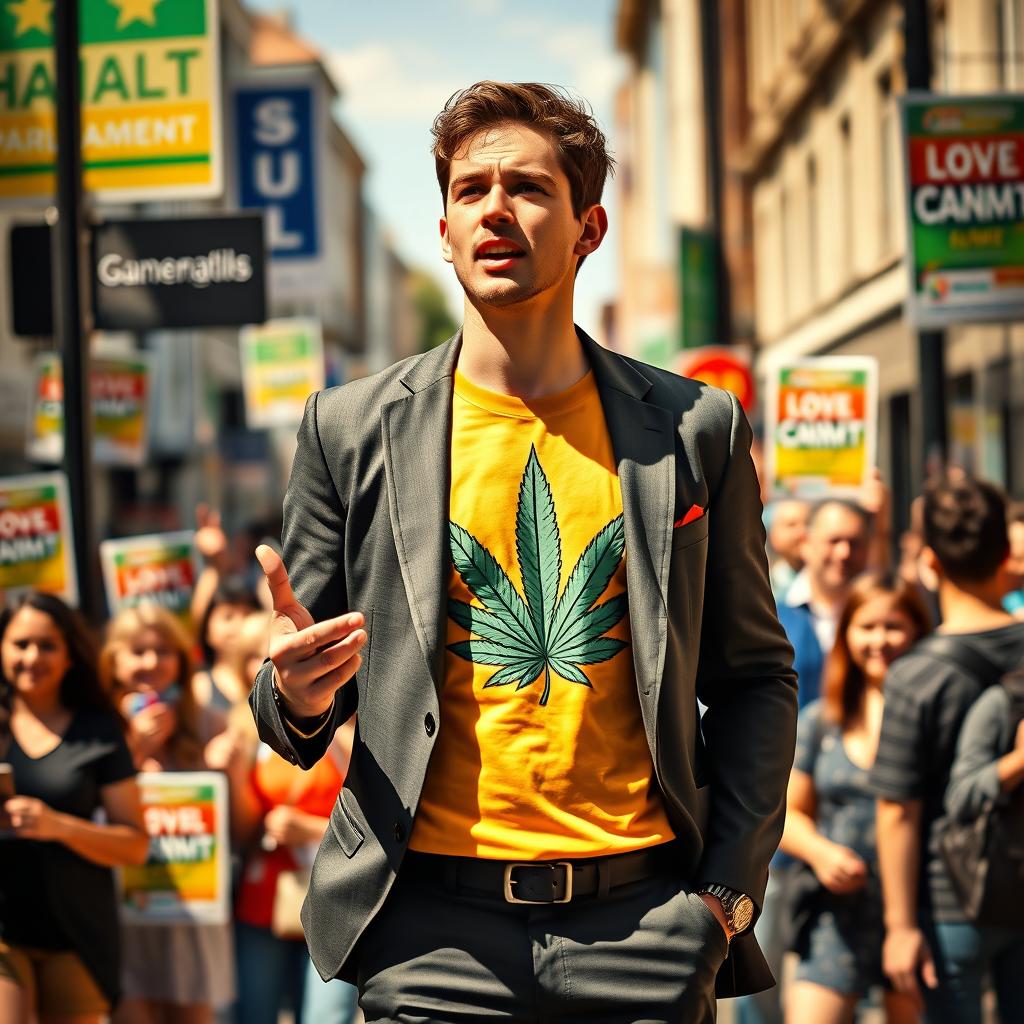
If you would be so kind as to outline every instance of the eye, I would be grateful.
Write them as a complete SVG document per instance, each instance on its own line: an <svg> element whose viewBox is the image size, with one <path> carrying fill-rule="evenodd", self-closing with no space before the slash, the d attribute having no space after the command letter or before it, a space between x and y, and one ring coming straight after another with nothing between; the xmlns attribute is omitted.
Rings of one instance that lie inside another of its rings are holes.
<svg viewBox="0 0 1024 1024"><path fill-rule="evenodd" d="M520 182L513 190L517 192L532 192L542 194L547 194L540 186L533 182Z"/></svg>
<svg viewBox="0 0 1024 1024"><path fill-rule="evenodd" d="M470 185L459 190L458 198L461 199L482 194L483 190L481 186L477 185Z"/></svg>

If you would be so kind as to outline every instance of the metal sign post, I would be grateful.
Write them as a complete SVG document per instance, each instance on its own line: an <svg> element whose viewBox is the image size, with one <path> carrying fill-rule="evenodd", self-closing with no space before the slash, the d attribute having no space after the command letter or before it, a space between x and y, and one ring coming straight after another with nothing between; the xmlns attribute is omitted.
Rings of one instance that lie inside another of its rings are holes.
<svg viewBox="0 0 1024 1024"><path fill-rule="evenodd" d="M91 430L88 339L83 327L83 310L81 290L81 259L85 226L82 203L81 122L79 63L79 19L78 0L57 0L53 10L54 28L57 146L57 206L53 226L54 315L55 337L62 355L64 404L64 466L69 488L74 551L80 586L79 604L82 612L91 622L98 622L101 611L97 572L91 571L98 560L94 547L91 489Z"/></svg>

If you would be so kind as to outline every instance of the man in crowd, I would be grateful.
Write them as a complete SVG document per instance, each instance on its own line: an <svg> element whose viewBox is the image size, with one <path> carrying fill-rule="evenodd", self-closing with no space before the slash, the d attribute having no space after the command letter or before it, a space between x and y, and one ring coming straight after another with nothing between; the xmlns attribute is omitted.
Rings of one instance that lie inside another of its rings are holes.
<svg viewBox="0 0 1024 1024"><path fill-rule="evenodd" d="M1004 606L1016 619L1024 619L1024 502L1014 502L1010 507L1008 513L1008 530L1010 557L1007 565L1010 589L1004 598Z"/></svg>
<svg viewBox="0 0 1024 1024"><path fill-rule="evenodd" d="M768 507L767 529L772 587L777 603L782 603L791 584L804 566L803 548L806 538L809 507L807 502L797 499L780 499Z"/></svg>
<svg viewBox="0 0 1024 1024"><path fill-rule="evenodd" d="M994 486L961 475L942 479L926 487L923 512L924 548L920 556L927 576L937 579L943 624L937 634L923 641L891 667L885 686L885 708L880 742L871 778L879 799L877 837L885 906L884 968L897 989L914 997L926 1010L927 1024L979 1022L983 975L996 950L980 943L977 929L967 921L956 899L938 845L944 822L944 800L959 730L967 711L980 692L1008 670L1024 664L1024 623L1015 622L1003 607L1008 551L1005 499Z"/></svg>
<svg viewBox="0 0 1024 1024"><path fill-rule="evenodd" d="M749 426L734 396L607 352L573 326L575 272L606 235L607 217L599 201L609 165L603 135L583 105L544 85L483 82L453 97L435 123L435 162L444 205L440 246L465 292L465 327L445 345L369 378L310 398L285 502L284 564L268 547L258 549L275 598L269 662L258 676L251 701L263 738L286 758L307 767L322 757L337 726L359 714L351 768L313 869L303 920L311 954L322 975L357 977L367 1020L546 1020L711 1022L718 994L756 991L772 982L750 929L781 828L795 736L795 679L770 590Z"/></svg>
<svg viewBox="0 0 1024 1024"><path fill-rule="evenodd" d="M805 565L791 584L779 609L780 620L794 649L794 664L799 678L799 701L801 707L818 697L824 661L835 640L836 625L852 581L867 568L870 549L872 526L870 514L856 502L828 497L811 510L807 525L807 533L802 549Z"/></svg>

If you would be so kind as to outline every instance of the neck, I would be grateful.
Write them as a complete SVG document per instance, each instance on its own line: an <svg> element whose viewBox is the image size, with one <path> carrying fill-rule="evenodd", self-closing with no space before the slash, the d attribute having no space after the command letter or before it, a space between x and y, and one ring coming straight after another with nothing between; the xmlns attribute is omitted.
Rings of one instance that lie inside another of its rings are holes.
<svg viewBox="0 0 1024 1024"><path fill-rule="evenodd" d="M1012 624L1016 621L1002 606L1002 587L994 583L965 588L943 578L939 588L939 601L942 617L940 632L947 633L980 632Z"/></svg>
<svg viewBox="0 0 1024 1024"><path fill-rule="evenodd" d="M572 294L570 289L567 295L541 296L508 308L498 308L473 303L467 295L465 303L465 319L462 344L458 358L458 368L470 381L486 389L527 399L541 397L567 390L587 373L588 363L572 320Z"/></svg>
<svg viewBox="0 0 1024 1024"><path fill-rule="evenodd" d="M59 694L55 693L50 697L40 698L36 697L27 699L21 695L15 697L13 708L15 713L20 711L29 715L46 724L62 716L66 710L60 700Z"/></svg>
<svg viewBox="0 0 1024 1024"><path fill-rule="evenodd" d="M808 578L812 605L828 609L834 613L843 600L843 594L833 592L818 581L813 574L809 574Z"/></svg>

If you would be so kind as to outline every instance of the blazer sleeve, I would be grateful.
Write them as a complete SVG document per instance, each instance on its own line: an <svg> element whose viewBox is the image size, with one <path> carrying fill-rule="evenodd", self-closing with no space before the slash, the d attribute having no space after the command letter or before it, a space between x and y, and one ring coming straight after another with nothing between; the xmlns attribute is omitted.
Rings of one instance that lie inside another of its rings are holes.
<svg viewBox="0 0 1024 1024"><path fill-rule="evenodd" d="M721 884L751 896L759 908L763 901L768 865L782 835L787 783L794 755L797 714L796 677L792 667L793 652L778 619L769 579L758 481L750 454L751 430L735 396L730 395L732 410L728 455L717 489L709 498L709 535L697 686L698 699L708 707L701 721L709 768L710 803L703 856L696 877L697 885Z"/></svg>
<svg viewBox="0 0 1024 1024"><path fill-rule="evenodd" d="M282 537L285 563L293 591L317 623L348 612L344 560L346 511L335 486L322 445L318 416L321 393L309 397L297 436L297 447L284 501ZM324 755L337 728L356 712L357 692L354 678L337 692L332 722L312 739L303 741L285 725L272 693L273 666L268 660L258 673L249 700L261 739L288 761L308 769Z"/></svg>

